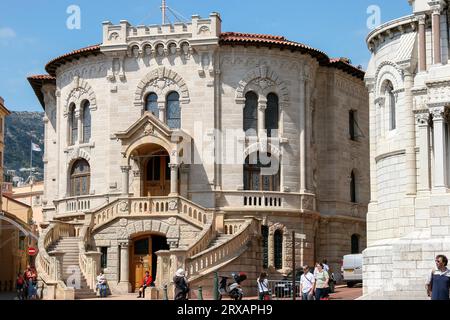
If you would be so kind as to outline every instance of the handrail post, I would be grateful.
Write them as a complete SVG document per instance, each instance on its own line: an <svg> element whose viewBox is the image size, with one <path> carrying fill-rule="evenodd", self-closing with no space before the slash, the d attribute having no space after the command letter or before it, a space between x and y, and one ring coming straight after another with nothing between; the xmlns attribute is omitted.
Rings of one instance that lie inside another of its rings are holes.
<svg viewBox="0 0 450 320"><path fill-rule="evenodd" d="M199 286L198 291L198 300L203 300L203 290L201 286Z"/></svg>
<svg viewBox="0 0 450 320"><path fill-rule="evenodd" d="M163 290L163 300L168 300L168 292L167 285L164 285Z"/></svg>

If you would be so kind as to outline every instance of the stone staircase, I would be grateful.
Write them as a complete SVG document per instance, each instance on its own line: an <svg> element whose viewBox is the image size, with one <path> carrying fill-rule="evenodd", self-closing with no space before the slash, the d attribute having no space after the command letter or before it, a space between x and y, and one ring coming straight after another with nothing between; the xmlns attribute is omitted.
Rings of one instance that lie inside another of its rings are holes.
<svg viewBox="0 0 450 320"><path fill-rule="evenodd" d="M65 237L60 239L48 248L48 252L60 256L59 261L60 260L62 280L66 283L67 287L73 287L75 290L75 298L80 299L95 298L96 294L95 291L89 288L86 280L79 266L79 243L80 239L76 237ZM80 275L80 279L79 289L77 286L76 275Z"/></svg>
<svg viewBox="0 0 450 320"><path fill-rule="evenodd" d="M218 233L216 237L211 241L207 248L208 249L222 244L228 242L232 237L233 239L233 235Z"/></svg>

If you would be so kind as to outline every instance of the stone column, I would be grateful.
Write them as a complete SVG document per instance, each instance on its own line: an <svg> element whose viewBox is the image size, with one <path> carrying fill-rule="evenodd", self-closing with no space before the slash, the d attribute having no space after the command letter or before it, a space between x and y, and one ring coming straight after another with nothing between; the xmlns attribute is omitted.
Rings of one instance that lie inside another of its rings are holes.
<svg viewBox="0 0 450 320"><path fill-rule="evenodd" d="M434 137L434 178L433 189L442 189L446 187L446 148L445 134L444 115L445 107L438 107L430 109L433 117Z"/></svg>
<svg viewBox="0 0 450 320"><path fill-rule="evenodd" d="M267 107L267 100L263 99L260 99L258 102L258 132L259 138L265 138L267 137L267 133L264 131L268 128L265 127L265 114Z"/></svg>
<svg viewBox="0 0 450 320"><path fill-rule="evenodd" d="M159 119L160 121L165 123L166 121L166 114L165 116L166 110L166 105L165 101L158 101L159 117Z"/></svg>
<svg viewBox="0 0 450 320"><path fill-rule="evenodd" d="M416 116L419 129L418 139L419 139L418 143L420 151L419 152L420 169L419 174L420 179L419 184L419 190L424 191L429 190L430 186L430 179L429 172L430 168L429 143L429 123L430 115L427 109L426 112L418 114Z"/></svg>
<svg viewBox="0 0 450 320"><path fill-rule="evenodd" d="M416 143L415 120L415 116L413 112L413 96L411 91L413 86L413 79L412 75L408 70L404 70L404 88L405 86L403 105L406 108L403 112L403 129L405 149L406 167L406 194L411 195L415 195L417 191L417 181L416 158L416 153L415 149Z"/></svg>
<svg viewBox="0 0 450 320"><path fill-rule="evenodd" d="M377 188L376 163L375 159L377 151L377 142L379 130L377 130L379 122L379 109L375 100L374 83L368 84L370 111L370 147L370 185L371 195L370 202L377 202Z"/></svg>
<svg viewBox="0 0 450 320"><path fill-rule="evenodd" d="M129 193L129 171L131 170L131 166L121 166L122 174L122 196L124 196L128 197Z"/></svg>
<svg viewBox="0 0 450 320"><path fill-rule="evenodd" d="M119 240L120 248L120 281L118 285L118 290L119 288L120 293L127 293L131 292L131 284L129 281L129 241L127 240L121 240L120 242Z"/></svg>
<svg viewBox="0 0 450 320"><path fill-rule="evenodd" d="M419 15L417 18L419 26L419 57L419 72L425 72L426 70L426 27L425 29L426 16L424 13L423 15Z"/></svg>
<svg viewBox="0 0 450 320"><path fill-rule="evenodd" d="M440 18L441 6L437 5L432 7L432 22L433 44L433 56L434 64L441 64L441 43Z"/></svg>
<svg viewBox="0 0 450 320"><path fill-rule="evenodd" d="M178 171L179 165L177 164L169 164L169 165L171 172L171 181L170 192L170 196L177 196L179 195L178 186Z"/></svg>
<svg viewBox="0 0 450 320"><path fill-rule="evenodd" d="M303 75L299 80L300 85L299 86L300 105L299 108L299 132L300 140L299 138L300 146L300 192L306 192L306 118L305 120L306 114L306 79Z"/></svg>

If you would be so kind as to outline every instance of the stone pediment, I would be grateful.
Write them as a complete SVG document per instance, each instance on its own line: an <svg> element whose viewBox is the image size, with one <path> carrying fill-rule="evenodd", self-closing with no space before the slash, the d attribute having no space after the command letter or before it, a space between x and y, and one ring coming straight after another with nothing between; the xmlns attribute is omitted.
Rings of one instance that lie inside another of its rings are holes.
<svg viewBox="0 0 450 320"><path fill-rule="evenodd" d="M116 138L123 141L130 141L135 140L144 136L156 136L163 139L167 141L171 141L171 138L174 131L169 128L166 124L162 122L150 112L145 112L143 116L130 127L126 130L121 132L117 132L115 135Z"/></svg>

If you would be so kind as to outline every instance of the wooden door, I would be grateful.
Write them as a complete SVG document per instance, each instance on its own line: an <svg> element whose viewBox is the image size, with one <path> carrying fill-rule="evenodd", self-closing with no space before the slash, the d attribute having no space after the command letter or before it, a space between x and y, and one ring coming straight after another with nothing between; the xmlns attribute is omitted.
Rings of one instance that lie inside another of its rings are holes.
<svg viewBox="0 0 450 320"><path fill-rule="evenodd" d="M149 271L152 275L152 239L150 235L145 237L134 240L133 244L131 262L132 279L130 281L132 285L134 290L138 289L141 285L146 271Z"/></svg>
<svg viewBox="0 0 450 320"><path fill-rule="evenodd" d="M170 192L170 169L168 166L170 162L169 156L162 156L158 155L150 158L147 163L146 168L146 175L145 190L144 195L149 197L150 196L167 196Z"/></svg>

